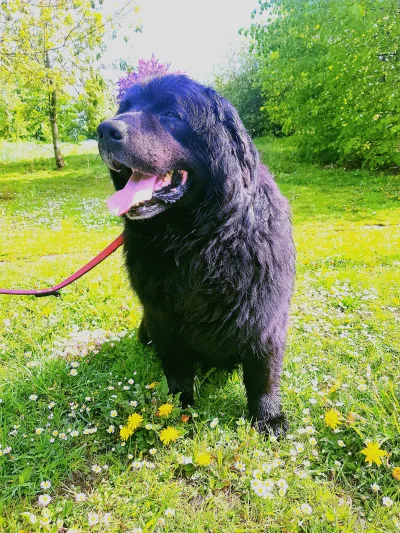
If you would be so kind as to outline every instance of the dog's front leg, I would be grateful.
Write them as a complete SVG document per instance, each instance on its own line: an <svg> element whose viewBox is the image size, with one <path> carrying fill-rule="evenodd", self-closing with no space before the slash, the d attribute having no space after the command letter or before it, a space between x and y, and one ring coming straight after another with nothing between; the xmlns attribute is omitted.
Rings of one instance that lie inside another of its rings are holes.
<svg viewBox="0 0 400 533"><path fill-rule="evenodd" d="M193 360L186 354L180 354L175 350L171 351L159 351L158 352L168 384L169 392L173 394L181 393L180 400L182 407L186 407L189 405L193 405L193 393L195 372Z"/></svg>
<svg viewBox="0 0 400 533"><path fill-rule="evenodd" d="M279 393L279 387L283 356L283 350L273 347L266 353L248 355L243 362L244 381L247 393L249 411L253 421L254 426L259 432L273 434L278 437L283 437L288 429L288 423L281 409Z"/></svg>

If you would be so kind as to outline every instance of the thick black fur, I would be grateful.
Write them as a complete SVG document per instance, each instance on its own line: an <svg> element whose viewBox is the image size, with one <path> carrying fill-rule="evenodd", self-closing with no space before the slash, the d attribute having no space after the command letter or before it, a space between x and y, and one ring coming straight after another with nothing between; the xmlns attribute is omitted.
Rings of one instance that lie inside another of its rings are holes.
<svg viewBox="0 0 400 533"><path fill-rule="evenodd" d="M280 406L279 387L293 284L295 259L289 208L267 168L260 163L258 153L233 106L216 92L181 75L167 75L134 85L122 101L117 115L108 123L122 130L121 139L99 138L100 154L112 169L111 174L117 190L126 185L132 167L143 172L162 174L171 169L183 169L189 172L188 186L176 202L162 201L141 210L138 216L124 216L125 258L132 286L143 304L144 315L138 338L145 343L151 339L161 360L171 393L181 392L182 404L193 403L193 384L196 363L225 368L242 363L250 413L258 430L283 434L288 426Z"/></svg>

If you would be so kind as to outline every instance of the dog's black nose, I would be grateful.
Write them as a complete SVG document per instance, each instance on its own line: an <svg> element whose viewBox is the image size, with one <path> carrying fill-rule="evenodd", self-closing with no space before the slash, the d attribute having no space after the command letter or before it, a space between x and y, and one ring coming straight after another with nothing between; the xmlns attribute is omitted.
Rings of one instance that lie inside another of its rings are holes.
<svg viewBox="0 0 400 533"><path fill-rule="evenodd" d="M97 132L99 143L103 140L108 140L112 142L119 142L126 136L127 132L127 125L123 121L117 120L104 120L98 127Z"/></svg>

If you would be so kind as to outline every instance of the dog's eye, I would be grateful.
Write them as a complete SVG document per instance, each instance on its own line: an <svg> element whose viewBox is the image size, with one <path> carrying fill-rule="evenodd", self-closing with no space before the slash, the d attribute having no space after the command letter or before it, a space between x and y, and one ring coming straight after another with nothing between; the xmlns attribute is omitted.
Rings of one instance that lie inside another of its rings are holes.
<svg viewBox="0 0 400 533"><path fill-rule="evenodd" d="M168 111L164 113L163 112L161 116L164 117L175 118L180 120L181 118L178 114L172 111Z"/></svg>

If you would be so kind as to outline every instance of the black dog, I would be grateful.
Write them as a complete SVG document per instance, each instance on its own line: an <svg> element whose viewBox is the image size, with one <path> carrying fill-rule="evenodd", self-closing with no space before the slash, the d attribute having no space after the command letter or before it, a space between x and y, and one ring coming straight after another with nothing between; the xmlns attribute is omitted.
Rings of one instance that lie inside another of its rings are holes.
<svg viewBox="0 0 400 533"><path fill-rule="evenodd" d="M285 433L287 423L280 409L279 387L294 274L294 255L289 208L266 167L259 163L258 153L233 106L212 89L203 86L182 75L166 75L135 84L126 94L115 117L100 124L98 134L100 154L109 167L117 193L109 201L109 210L124 217L125 256L131 282L143 305L144 315L139 330L139 339L146 343L151 339L161 360L171 393L181 392L182 404L192 404L196 361L215 367L230 368L242 363L250 413L259 431L272 431L278 435Z"/></svg>

